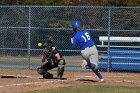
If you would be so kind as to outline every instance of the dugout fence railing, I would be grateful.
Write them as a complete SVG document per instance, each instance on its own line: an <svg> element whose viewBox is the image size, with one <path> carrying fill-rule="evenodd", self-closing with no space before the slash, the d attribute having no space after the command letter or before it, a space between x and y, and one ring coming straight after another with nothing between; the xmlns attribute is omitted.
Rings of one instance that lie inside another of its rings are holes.
<svg viewBox="0 0 140 93"><path fill-rule="evenodd" d="M140 72L140 42L112 42L110 38L113 37L140 37L140 7L112 7L90 6L19 6L13 5L15 6L10 6L0 5L0 43L1 41L0 48L0 68L14 68L35 69L41 65L41 54L42 49L36 45L39 42L45 43L48 38L52 38L65 58L67 63L66 68L67 70L71 70L88 71L80 68L82 58L80 56L80 51L78 48L72 51L71 46L70 39L74 34L71 28L72 21L77 20L81 20L85 24L85 28L89 29L91 33L92 37L96 44L99 52L99 69L110 72L111 71L125 71ZM101 46L100 47L101 43L99 39L100 36L108 36L108 42L104 42L105 46ZM132 47L126 47L130 45Z"/></svg>

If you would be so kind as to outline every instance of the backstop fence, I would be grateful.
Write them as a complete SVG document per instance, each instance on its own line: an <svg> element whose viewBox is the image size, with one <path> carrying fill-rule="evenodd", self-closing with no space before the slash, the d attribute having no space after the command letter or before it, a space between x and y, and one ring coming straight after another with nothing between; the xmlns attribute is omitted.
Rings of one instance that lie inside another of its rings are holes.
<svg viewBox="0 0 140 93"><path fill-rule="evenodd" d="M71 25L74 20L79 20L83 22L85 27L90 30L93 39L96 45L99 52L99 69L106 71L125 71L140 72L140 7L116 7L82 6L0 6L0 43L1 41L0 48L0 68L14 68L35 69L41 65L42 52L41 48L37 46L38 41L39 42L45 43L48 38L52 38L66 60L66 70L83 70L80 66L82 58L81 58L79 49L72 50L71 47L70 39L74 34L72 30Z"/></svg>

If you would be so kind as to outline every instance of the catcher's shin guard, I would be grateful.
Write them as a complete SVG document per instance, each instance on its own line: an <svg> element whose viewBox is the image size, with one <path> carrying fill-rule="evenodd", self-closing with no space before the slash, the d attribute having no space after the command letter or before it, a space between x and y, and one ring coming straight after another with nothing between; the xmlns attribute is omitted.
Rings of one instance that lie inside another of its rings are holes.
<svg viewBox="0 0 140 93"><path fill-rule="evenodd" d="M62 58L61 58L58 64L57 73L57 78L62 78L63 74L65 69L64 70L65 66L65 60Z"/></svg>

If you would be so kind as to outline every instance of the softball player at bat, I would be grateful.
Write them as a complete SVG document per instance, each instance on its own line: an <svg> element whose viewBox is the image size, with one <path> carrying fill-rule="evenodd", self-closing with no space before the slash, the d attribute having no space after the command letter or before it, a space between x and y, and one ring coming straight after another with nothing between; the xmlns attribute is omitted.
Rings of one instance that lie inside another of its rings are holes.
<svg viewBox="0 0 140 93"><path fill-rule="evenodd" d="M92 70L98 77L100 81L104 81L104 80L98 68L98 52L94 42L91 37L90 34L90 33L87 29L83 29L83 24L79 21L74 21L72 25L73 30L76 32L76 33L73 38L71 38L72 47L73 49L77 47L79 45L81 50L81 54L84 61L85 59L87 63L87 65L91 70L92 68Z"/></svg>

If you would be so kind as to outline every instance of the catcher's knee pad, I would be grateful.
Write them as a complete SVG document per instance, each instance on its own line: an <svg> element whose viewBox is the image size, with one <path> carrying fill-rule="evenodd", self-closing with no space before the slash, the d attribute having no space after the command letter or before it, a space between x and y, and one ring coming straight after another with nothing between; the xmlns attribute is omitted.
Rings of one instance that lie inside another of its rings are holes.
<svg viewBox="0 0 140 93"><path fill-rule="evenodd" d="M53 74L49 73L50 72L45 72L45 74L43 74L43 78L46 79L52 79L53 78Z"/></svg>
<svg viewBox="0 0 140 93"><path fill-rule="evenodd" d="M38 74L43 75L45 74L45 70L44 69L40 67L41 68L37 68L37 70Z"/></svg>
<svg viewBox="0 0 140 93"><path fill-rule="evenodd" d="M65 64L65 59L63 58L61 58L58 64L58 67L64 67L66 63Z"/></svg>
<svg viewBox="0 0 140 93"><path fill-rule="evenodd" d="M58 64L57 75L58 78L62 78L64 71L65 66L66 62L65 64L65 59L62 58L59 62Z"/></svg>

